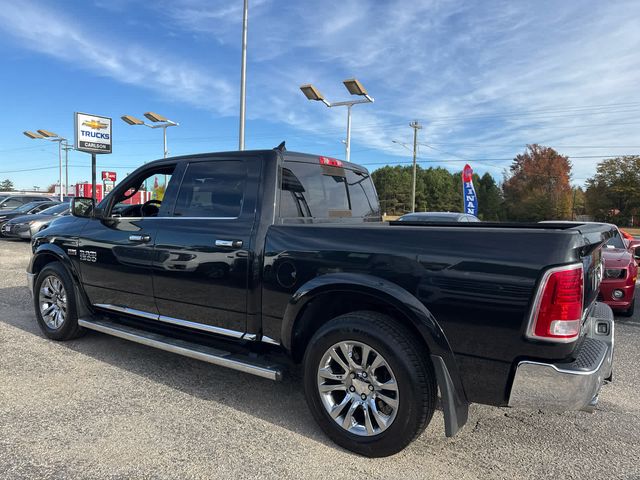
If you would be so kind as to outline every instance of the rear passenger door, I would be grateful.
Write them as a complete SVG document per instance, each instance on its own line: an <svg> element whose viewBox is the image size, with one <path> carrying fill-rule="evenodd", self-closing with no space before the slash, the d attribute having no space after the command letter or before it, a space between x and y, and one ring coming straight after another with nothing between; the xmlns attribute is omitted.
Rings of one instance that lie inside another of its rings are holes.
<svg viewBox="0 0 640 480"><path fill-rule="evenodd" d="M231 336L240 337L246 331L247 289L251 260L251 236L255 222L258 181L261 164L256 158L230 157L192 161L185 168L174 206L168 216L164 217L156 236L153 275L154 293L161 321Z"/></svg>

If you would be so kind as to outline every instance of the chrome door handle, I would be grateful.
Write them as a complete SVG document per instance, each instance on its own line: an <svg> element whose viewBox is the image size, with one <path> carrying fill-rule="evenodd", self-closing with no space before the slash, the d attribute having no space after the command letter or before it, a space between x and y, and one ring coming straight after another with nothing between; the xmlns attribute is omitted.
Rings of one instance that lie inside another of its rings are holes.
<svg viewBox="0 0 640 480"><path fill-rule="evenodd" d="M215 246L219 247L232 248L241 248L243 244L243 240L215 240Z"/></svg>
<svg viewBox="0 0 640 480"><path fill-rule="evenodd" d="M150 237L149 235L139 234L133 234L129 236L129 241L140 243L145 243L150 241Z"/></svg>

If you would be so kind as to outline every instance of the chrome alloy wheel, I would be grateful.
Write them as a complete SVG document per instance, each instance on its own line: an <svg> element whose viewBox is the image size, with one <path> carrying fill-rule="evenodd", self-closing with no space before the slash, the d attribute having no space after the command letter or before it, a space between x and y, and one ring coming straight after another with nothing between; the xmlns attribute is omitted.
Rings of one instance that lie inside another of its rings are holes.
<svg viewBox="0 0 640 480"><path fill-rule="evenodd" d="M47 326L52 329L56 330L64 323L67 313L67 296L62 281L57 277L53 275L48 275L40 285L39 296L39 303L41 316Z"/></svg>
<svg viewBox="0 0 640 480"><path fill-rule="evenodd" d="M327 350L320 361L317 377L318 390L324 407L335 422L351 433L363 436L373 436L379 434L388 428L395 419L399 404L399 392L395 376L386 360L376 351L366 344L356 341L344 341L334 345Z"/></svg>

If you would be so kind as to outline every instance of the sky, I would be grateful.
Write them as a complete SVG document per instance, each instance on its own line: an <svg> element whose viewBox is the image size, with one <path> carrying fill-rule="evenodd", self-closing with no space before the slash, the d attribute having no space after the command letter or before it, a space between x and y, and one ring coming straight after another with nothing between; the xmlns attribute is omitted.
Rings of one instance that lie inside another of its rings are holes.
<svg viewBox="0 0 640 480"><path fill-rule="evenodd" d="M358 77L376 102L353 107L351 160L373 170L382 166L411 164L412 120L420 121L418 161L422 167L439 166L459 172L467 161L479 175L488 172L499 181L513 158L532 142L550 146L572 159L574 185L583 185L604 157L640 153L640 27L640 1L417 1L249 0L246 149L273 148L285 139L287 149L343 158L347 111L306 100L298 86L312 82L330 102L351 99L341 81ZM124 124L119 116L155 111L180 124L167 130L170 155L238 149L242 0L167 0L23 1L0 0L0 108L0 179L10 178L18 188L46 187L57 180L58 144L24 137L23 130L47 129L73 140L73 112L78 111L113 117L113 155L98 155L98 170L115 170L120 178L145 162L163 157L162 131ZM69 183L90 180L90 155L72 150L69 157Z"/></svg>

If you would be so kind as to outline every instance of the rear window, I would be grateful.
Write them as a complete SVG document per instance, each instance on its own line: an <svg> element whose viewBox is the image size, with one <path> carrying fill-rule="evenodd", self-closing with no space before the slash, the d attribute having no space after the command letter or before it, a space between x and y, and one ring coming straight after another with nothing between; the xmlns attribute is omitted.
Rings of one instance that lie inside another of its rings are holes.
<svg viewBox="0 0 640 480"><path fill-rule="evenodd" d="M174 212L174 216L193 217L203 217L234 218L240 215L244 198L247 171L245 162L238 160L218 160L214 161L190 163L184 175L179 191Z"/></svg>
<svg viewBox="0 0 640 480"><path fill-rule="evenodd" d="M366 173L352 170L347 168L292 161L286 161L281 171L282 179L280 198L280 218L285 219L316 218L326 219L349 218L368 218L374 220L379 219L380 213L377 196L370 176Z"/></svg>

